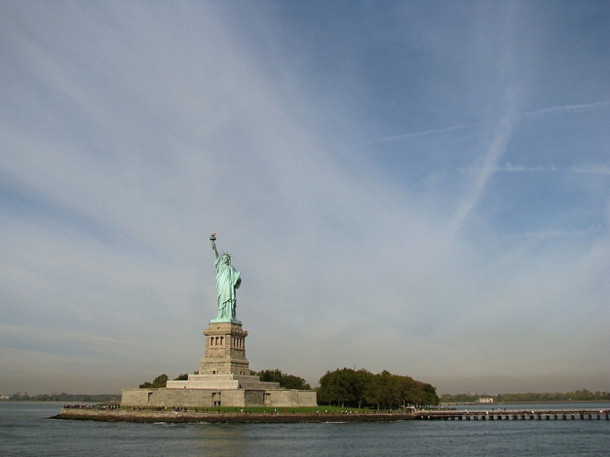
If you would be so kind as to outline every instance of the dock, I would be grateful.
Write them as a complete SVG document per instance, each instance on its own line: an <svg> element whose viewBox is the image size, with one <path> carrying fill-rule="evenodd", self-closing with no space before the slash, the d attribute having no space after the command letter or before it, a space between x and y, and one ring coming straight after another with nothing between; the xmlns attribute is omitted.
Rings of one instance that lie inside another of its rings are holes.
<svg viewBox="0 0 610 457"><path fill-rule="evenodd" d="M473 421L490 420L488 421L509 420L531 420L529 421L540 420L609 420L610 410L606 409L570 409L558 410L554 409L538 410L503 410L495 409L493 410L454 410L420 411L414 413L417 420L452 420Z"/></svg>

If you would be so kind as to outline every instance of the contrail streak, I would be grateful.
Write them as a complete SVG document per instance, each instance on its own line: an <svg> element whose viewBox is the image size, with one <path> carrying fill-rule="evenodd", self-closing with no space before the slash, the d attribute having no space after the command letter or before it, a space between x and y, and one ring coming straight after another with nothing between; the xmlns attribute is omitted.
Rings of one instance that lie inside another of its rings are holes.
<svg viewBox="0 0 610 457"><path fill-rule="evenodd" d="M520 116L523 117L532 117L547 114L561 114L574 112L581 111L585 111L593 109L602 108L606 107L610 105L610 101L603 101L599 102L584 104L568 105L562 106L545 108L526 113Z"/></svg>
<svg viewBox="0 0 610 457"><path fill-rule="evenodd" d="M514 116L512 120L518 121L522 119L536 117L551 114L566 114L605 108L610 106L610 101L603 101L599 102L560 106L544 108L524 113ZM371 141L365 144L371 144L398 141L405 139L447 133L453 131L465 129L497 122L497 120L488 121L466 124L461 124L444 128L427 130L418 132L414 132L382 137Z"/></svg>
<svg viewBox="0 0 610 457"><path fill-rule="evenodd" d="M426 136L436 134L446 133L451 131L463 129L472 126L467 124L462 124L454 126L440 129L429 130L425 131L402 134L392 136L382 137L376 140L372 141L372 143L381 142L397 141L405 138L418 137Z"/></svg>

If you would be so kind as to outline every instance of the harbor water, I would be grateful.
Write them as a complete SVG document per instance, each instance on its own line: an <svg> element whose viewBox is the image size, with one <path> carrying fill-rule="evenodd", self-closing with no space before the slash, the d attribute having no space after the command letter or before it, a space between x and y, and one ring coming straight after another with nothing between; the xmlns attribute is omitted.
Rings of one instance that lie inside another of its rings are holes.
<svg viewBox="0 0 610 457"><path fill-rule="evenodd" d="M494 455L521 456L606 456L610 454L610 420L483 421L411 421L360 423L271 424L150 424L79 421L48 419L60 411L62 404L47 402L0 402L0 456L64 456L68 455L107 456L224 456L228 457L267 456L273 457L308 456L487 456ZM506 407L512 409L567 409L609 409L609 403L592 404L532 405L511 405Z"/></svg>

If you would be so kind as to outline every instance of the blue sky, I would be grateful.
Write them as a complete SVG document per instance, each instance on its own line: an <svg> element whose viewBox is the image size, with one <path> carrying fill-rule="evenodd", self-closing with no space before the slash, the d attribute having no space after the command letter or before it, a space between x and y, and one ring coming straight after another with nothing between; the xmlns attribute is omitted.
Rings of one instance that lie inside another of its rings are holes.
<svg viewBox="0 0 610 457"><path fill-rule="evenodd" d="M328 370L348 366L404 374L433 383L442 392L562 391L576 389L610 390L610 63L610 5L605 2L368 1L86 2L3 1L0 10L0 392L119 392L165 372L171 376L197 369L203 350L202 330L216 314L213 256L207 237L217 231L219 249L229 250L242 277L237 313L248 333L247 354L252 369L278 368L304 377L313 384Z"/></svg>

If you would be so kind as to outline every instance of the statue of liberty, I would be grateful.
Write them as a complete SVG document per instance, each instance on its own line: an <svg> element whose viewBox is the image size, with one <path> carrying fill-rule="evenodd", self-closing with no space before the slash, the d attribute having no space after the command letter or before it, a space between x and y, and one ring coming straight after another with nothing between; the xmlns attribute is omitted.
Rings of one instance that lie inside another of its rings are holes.
<svg viewBox="0 0 610 457"><path fill-rule="evenodd" d="M215 255L215 266L217 270L216 280L216 284L218 311L218 316L210 322L240 322L236 320L236 289L240 288L241 280L240 274L231 264L231 255L227 252L218 253L215 242L216 238L215 233L212 233L210 237L212 244L212 248Z"/></svg>

